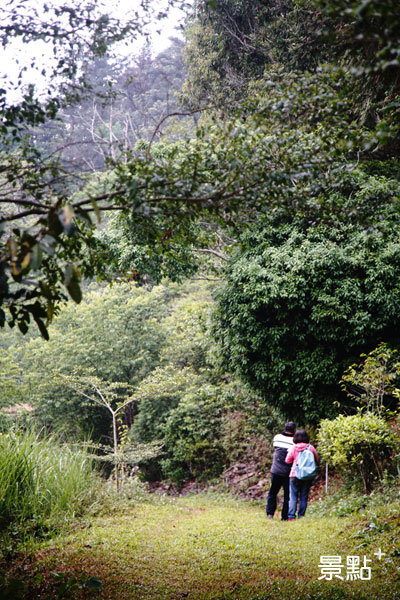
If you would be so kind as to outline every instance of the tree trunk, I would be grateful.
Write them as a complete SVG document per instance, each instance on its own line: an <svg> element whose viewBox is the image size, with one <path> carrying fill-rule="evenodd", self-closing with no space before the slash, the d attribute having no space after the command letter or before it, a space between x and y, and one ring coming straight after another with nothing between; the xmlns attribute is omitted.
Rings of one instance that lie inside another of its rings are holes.
<svg viewBox="0 0 400 600"><path fill-rule="evenodd" d="M118 459L118 439L117 424L116 415L113 411L112 415L113 421L113 432L114 446L115 468L115 472L116 490L117 494L119 491L119 475L117 457Z"/></svg>

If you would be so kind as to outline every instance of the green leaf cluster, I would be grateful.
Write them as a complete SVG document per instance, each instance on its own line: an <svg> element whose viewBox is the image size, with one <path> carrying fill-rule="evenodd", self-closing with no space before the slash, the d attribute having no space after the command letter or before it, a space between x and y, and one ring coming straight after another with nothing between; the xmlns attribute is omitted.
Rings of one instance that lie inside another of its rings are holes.
<svg viewBox="0 0 400 600"><path fill-rule="evenodd" d="M291 222L278 214L269 227L254 227L241 237L242 247L226 269L225 282L218 295L218 308L215 319L214 334L219 343L225 368L235 372L263 396L266 402L280 408L289 419L304 419L315 423L323 416L334 416L340 395L339 381L344 369L363 352L375 348L377 340L386 340L396 346L399 342L397 331L399 309L400 248L398 244L399 225L396 213L367 232L351 225L334 227L310 226L304 219Z"/></svg>
<svg viewBox="0 0 400 600"><path fill-rule="evenodd" d="M331 465L340 468L349 476L361 481L365 491L370 491L377 481L382 481L385 469L389 465L394 449L398 446L398 442L387 422L381 417L371 412L359 413L350 416L340 415L334 420L325 419L321 421L317 435L318 449L323 459Z"/></svg>
<svg viewBox="0 0 400 600"><path fill-rule="evenodd" d="M349 396L357 399L367 411L371 411L380 416L385 416L391 407L392 410L398 403L393 400L400 397L399 381L400 369L400 362L398 359L398 351L392 349L385 343L380 343L377 348L371 351L368 355L362 353L361 357L362 361L349 366L342 377L342 388Z"/></svg>
<svg viewBox="0 0 400 600"><path fill-rule="evenodd" d="M224 406L222 390L216 386L204 384L193 393L185 395L177 406L169 414L163 427L164 442L169 451L169 457L162 461L162 468L165 475L178 482L182 482L185 478L196 478L206 480L214 478L221 474L226 461L223 448L220 440L221 422Z"/></svg>

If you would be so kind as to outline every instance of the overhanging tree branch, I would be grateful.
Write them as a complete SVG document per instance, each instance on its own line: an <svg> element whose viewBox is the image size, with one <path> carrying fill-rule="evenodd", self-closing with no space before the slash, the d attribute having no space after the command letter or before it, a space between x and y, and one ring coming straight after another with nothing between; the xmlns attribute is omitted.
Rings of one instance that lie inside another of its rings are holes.
<svg viewBox="0 0 400 600"><path fill-rule="evenodd" d="M154 140L163 123L169 118L176 116L190 116L211 108L211 106L206 107L194 109L190 111L180 112L178 111L170 113L166 115L159 121L154 130L150 139L147 149L147 159L151 161L151 147Z"/></svg>

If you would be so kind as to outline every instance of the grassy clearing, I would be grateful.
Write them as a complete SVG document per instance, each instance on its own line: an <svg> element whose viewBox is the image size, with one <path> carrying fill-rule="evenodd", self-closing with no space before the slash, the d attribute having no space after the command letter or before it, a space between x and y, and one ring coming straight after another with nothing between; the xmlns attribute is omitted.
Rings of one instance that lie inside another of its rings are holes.
<svg viewBox="0 0 400 600"><path fill-rule="evenodd" d="M72 582L79 579L80 574L101 579L103 588L99 595L103 600L160 600L176 600L186 598L193 600L274 600L278 599L339 600L351 598L361 600L394 600L400 597L400 564L397 538L399 523L394 516L388 516L384 527L366 530L368 521L328 516L309 516L294 523L266 520L263 506L210 496L198 496L156 503L143 503L119 516L97 518L90 529L76 531L53 542L33 547L19 558L19 568L25 578L24 600L37 597L57 598L57 583L51 580L50 572L61 574ZM345 566L347 555L368 556L372 572L371 581L320 581L320 555L341 555ZM68 597L86 598L95 592L77 588ZM385 554L380 562L373 553L380 547Z"/></svg>

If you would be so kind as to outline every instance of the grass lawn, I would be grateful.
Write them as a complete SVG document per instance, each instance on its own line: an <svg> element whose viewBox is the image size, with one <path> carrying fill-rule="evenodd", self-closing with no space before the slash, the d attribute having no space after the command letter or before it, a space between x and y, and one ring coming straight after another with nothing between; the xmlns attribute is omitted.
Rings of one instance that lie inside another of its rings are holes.
<svg viewBox="0 0 400 600"><path fill-rule="evenodd" d="M263 506L210 495L200 495L138 505L120 515L96 518L89 529L77 529L72 533L32 547L19 557L14 572L25 579L24 599L68 597L79 598L97 597L106 600L166 599L170 600L189 599L204 600L229 599L264 600L323 599L398 600L400 596L400 553L398 540L399 520L392 516L381 526L367 527L355 519L307 514L304 519L294 522L266 519ZM321 580L320 555L341 555L343 582L334 576L332 581ZM359 556L363 567L364 556L372 561L366 563L371 569L371 580L346 580L348 556ZM102 583L102 591L79 589L74 584L83 572L89 577L98 577ZM385 554L380 560L373 554L380 548Z"/></svg>

